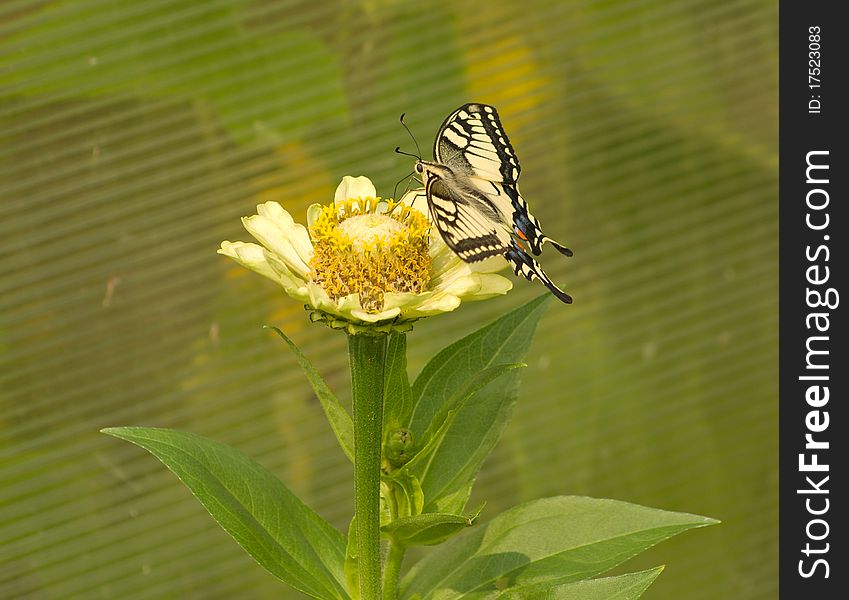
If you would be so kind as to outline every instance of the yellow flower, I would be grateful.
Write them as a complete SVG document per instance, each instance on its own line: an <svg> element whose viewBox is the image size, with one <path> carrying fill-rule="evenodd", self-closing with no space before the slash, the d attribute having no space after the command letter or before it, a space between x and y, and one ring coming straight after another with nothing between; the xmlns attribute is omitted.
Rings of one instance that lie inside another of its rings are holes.
<svg viewBox="0 0 849 600"><path fill-rule="evenodd" d="M430 227L425 200L418 191L409 193L398 202L381 200L369 178L345 176L337 189L333 203L326 206L314 204L306 211L309 228L297 223L277 202L267 202L257 207L257 214L242 219L243 226L260 244L224 241L218 251L277 283L292 297L306 304L312 319L354 333L366 328L381 331L409 329L416 319L456 309L463 300L476 300L504 294L513 287L510 281L494 272L507 265L500 257L474 265L462 262Z"/></svg>

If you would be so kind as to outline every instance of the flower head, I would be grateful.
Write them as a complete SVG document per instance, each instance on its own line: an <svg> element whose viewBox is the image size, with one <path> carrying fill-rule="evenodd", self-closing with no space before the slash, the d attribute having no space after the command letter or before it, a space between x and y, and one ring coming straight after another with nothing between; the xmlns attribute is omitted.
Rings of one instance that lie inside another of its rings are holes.
<svg viewBox="0 0 849 600"><path fill-rule="evenodd" d="M258 205L256 215L243 218L243 225L260 244L224 241L218 251L281 285L287 294L305 303L312 319L354 333L366 330L408 330L415 319L453 310L464 300L476 300L507 293L512 286L509 280L494 273L507 264L502 260L483 262L474 267L460 260L437 235L432 235L426 208L416 194L407 194L400 202L380 200L370 179L345 176L337 189L334 202L326 206L312 205L307 212L308 228L298 223L275 201Z"/></svg>
<svg viewBox="0 0 849 600"><path fill-rule="evenodd" d="M321 286L332 299L337 300L357 293L362 310L374 314L384 309L386 293L422 293L430 279L431 259L428 253L429 241L429 225L426 218L418 211L390 201L381 212L376 198L354 199L349 198L322 208L309 228L313 246L313 254L310 260L311 280Z"/></svg>

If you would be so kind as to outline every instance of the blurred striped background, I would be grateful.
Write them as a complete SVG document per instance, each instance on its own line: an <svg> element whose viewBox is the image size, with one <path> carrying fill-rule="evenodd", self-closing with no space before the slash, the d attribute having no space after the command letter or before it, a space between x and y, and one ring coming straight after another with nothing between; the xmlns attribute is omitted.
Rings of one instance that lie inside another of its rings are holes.
<svg viewBox="0 0 849 600"><path fill-rule="evenodd" d="M342 397L349 398L344 335L307 323L302 308L265 280L214 254L221 239L248 239L238 221L260 202L276 199L301 220L309 203L329 201L342 175L369 175L385 197L412 165L391 150L411 145L397 121L401 112L425 149L445 115L467 100L495 104L523 165L522 191L548 234L576 250L568 261L549 250L542 262L550 276L576 298L573 306L552 305L540 325L513 422L479 478L472 501L488 500L484 520L520 501L545 495L578 493L718 517L724 524L668 541L627 565L627 571L666 563L667 569L646 595L648 599L764 599L777 597L777 3L764 0L447 2L260 0L6 0L0 11L0 597L38 599L295 598L240 550L164 467L137 448L97 433L104 426L134 424L184 428L234 445L267 466L332 523L344 529L352 510L351 470L291 354L261 324L276 324L293 337ZM413 374L439 348L543 291L541 286L518 280L510 295L421 323L409 338Z"/></svg>

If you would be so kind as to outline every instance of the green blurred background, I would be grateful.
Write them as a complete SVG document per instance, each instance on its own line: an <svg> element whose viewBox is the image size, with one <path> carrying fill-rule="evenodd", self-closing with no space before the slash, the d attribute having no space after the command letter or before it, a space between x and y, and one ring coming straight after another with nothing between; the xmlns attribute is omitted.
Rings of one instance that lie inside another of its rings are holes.
<svg viewBox="0 0 849 600"><path fill-rule="evenodd" d="M626 565L628 570L668 564L646 599L775 598L777 585L777 3L765 0L574 2L396 2L97 0L56 2L8 0L0 5L0 563L0 597L42 599L295 598L240 550L164 467L140 449L97 433L104 426L132 424L182 428L232 444L273 470L314 508L342 530L352 510L351 471L290 352L261 325L274 323L290 333L342 397L349 398L344 335L307 323L302 308L269 282L214 254L221 239L248 239L238 221L260 202L276 200L302 220L308 204L329 201L342 175L369 175L385 197L412 165L392 149L412 146L397 121L401 112L425 149L446 114L467 100L495 104L523 164L522 191L548 234L576 250L568 261L549 249L542 262L550 276L576 298L573 306L552 305L542 320L512 424L479 478L472 502L487 499L485 519L522 500L554 494L593 495L720 518L723 525L682 535ZM416 373L436 350L544 290L517 279L510 295L424 322L409 336L411 372Z"/></svg>

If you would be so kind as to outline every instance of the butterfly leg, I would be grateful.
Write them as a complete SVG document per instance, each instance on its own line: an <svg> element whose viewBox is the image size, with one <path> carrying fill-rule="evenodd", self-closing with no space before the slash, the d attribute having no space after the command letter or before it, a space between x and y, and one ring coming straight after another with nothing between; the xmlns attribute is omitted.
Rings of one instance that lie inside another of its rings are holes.
<svg viewBox="0 0 849 600"><path fill-rule="evenodd" d="M552 282L544 272L538 263L513 240L510 246L504 254L505 258L510 262L516 275L521 275L530 281L537 279L543 283L555 296L563 302L568 304L572 304L572 298Z"/></svg>

